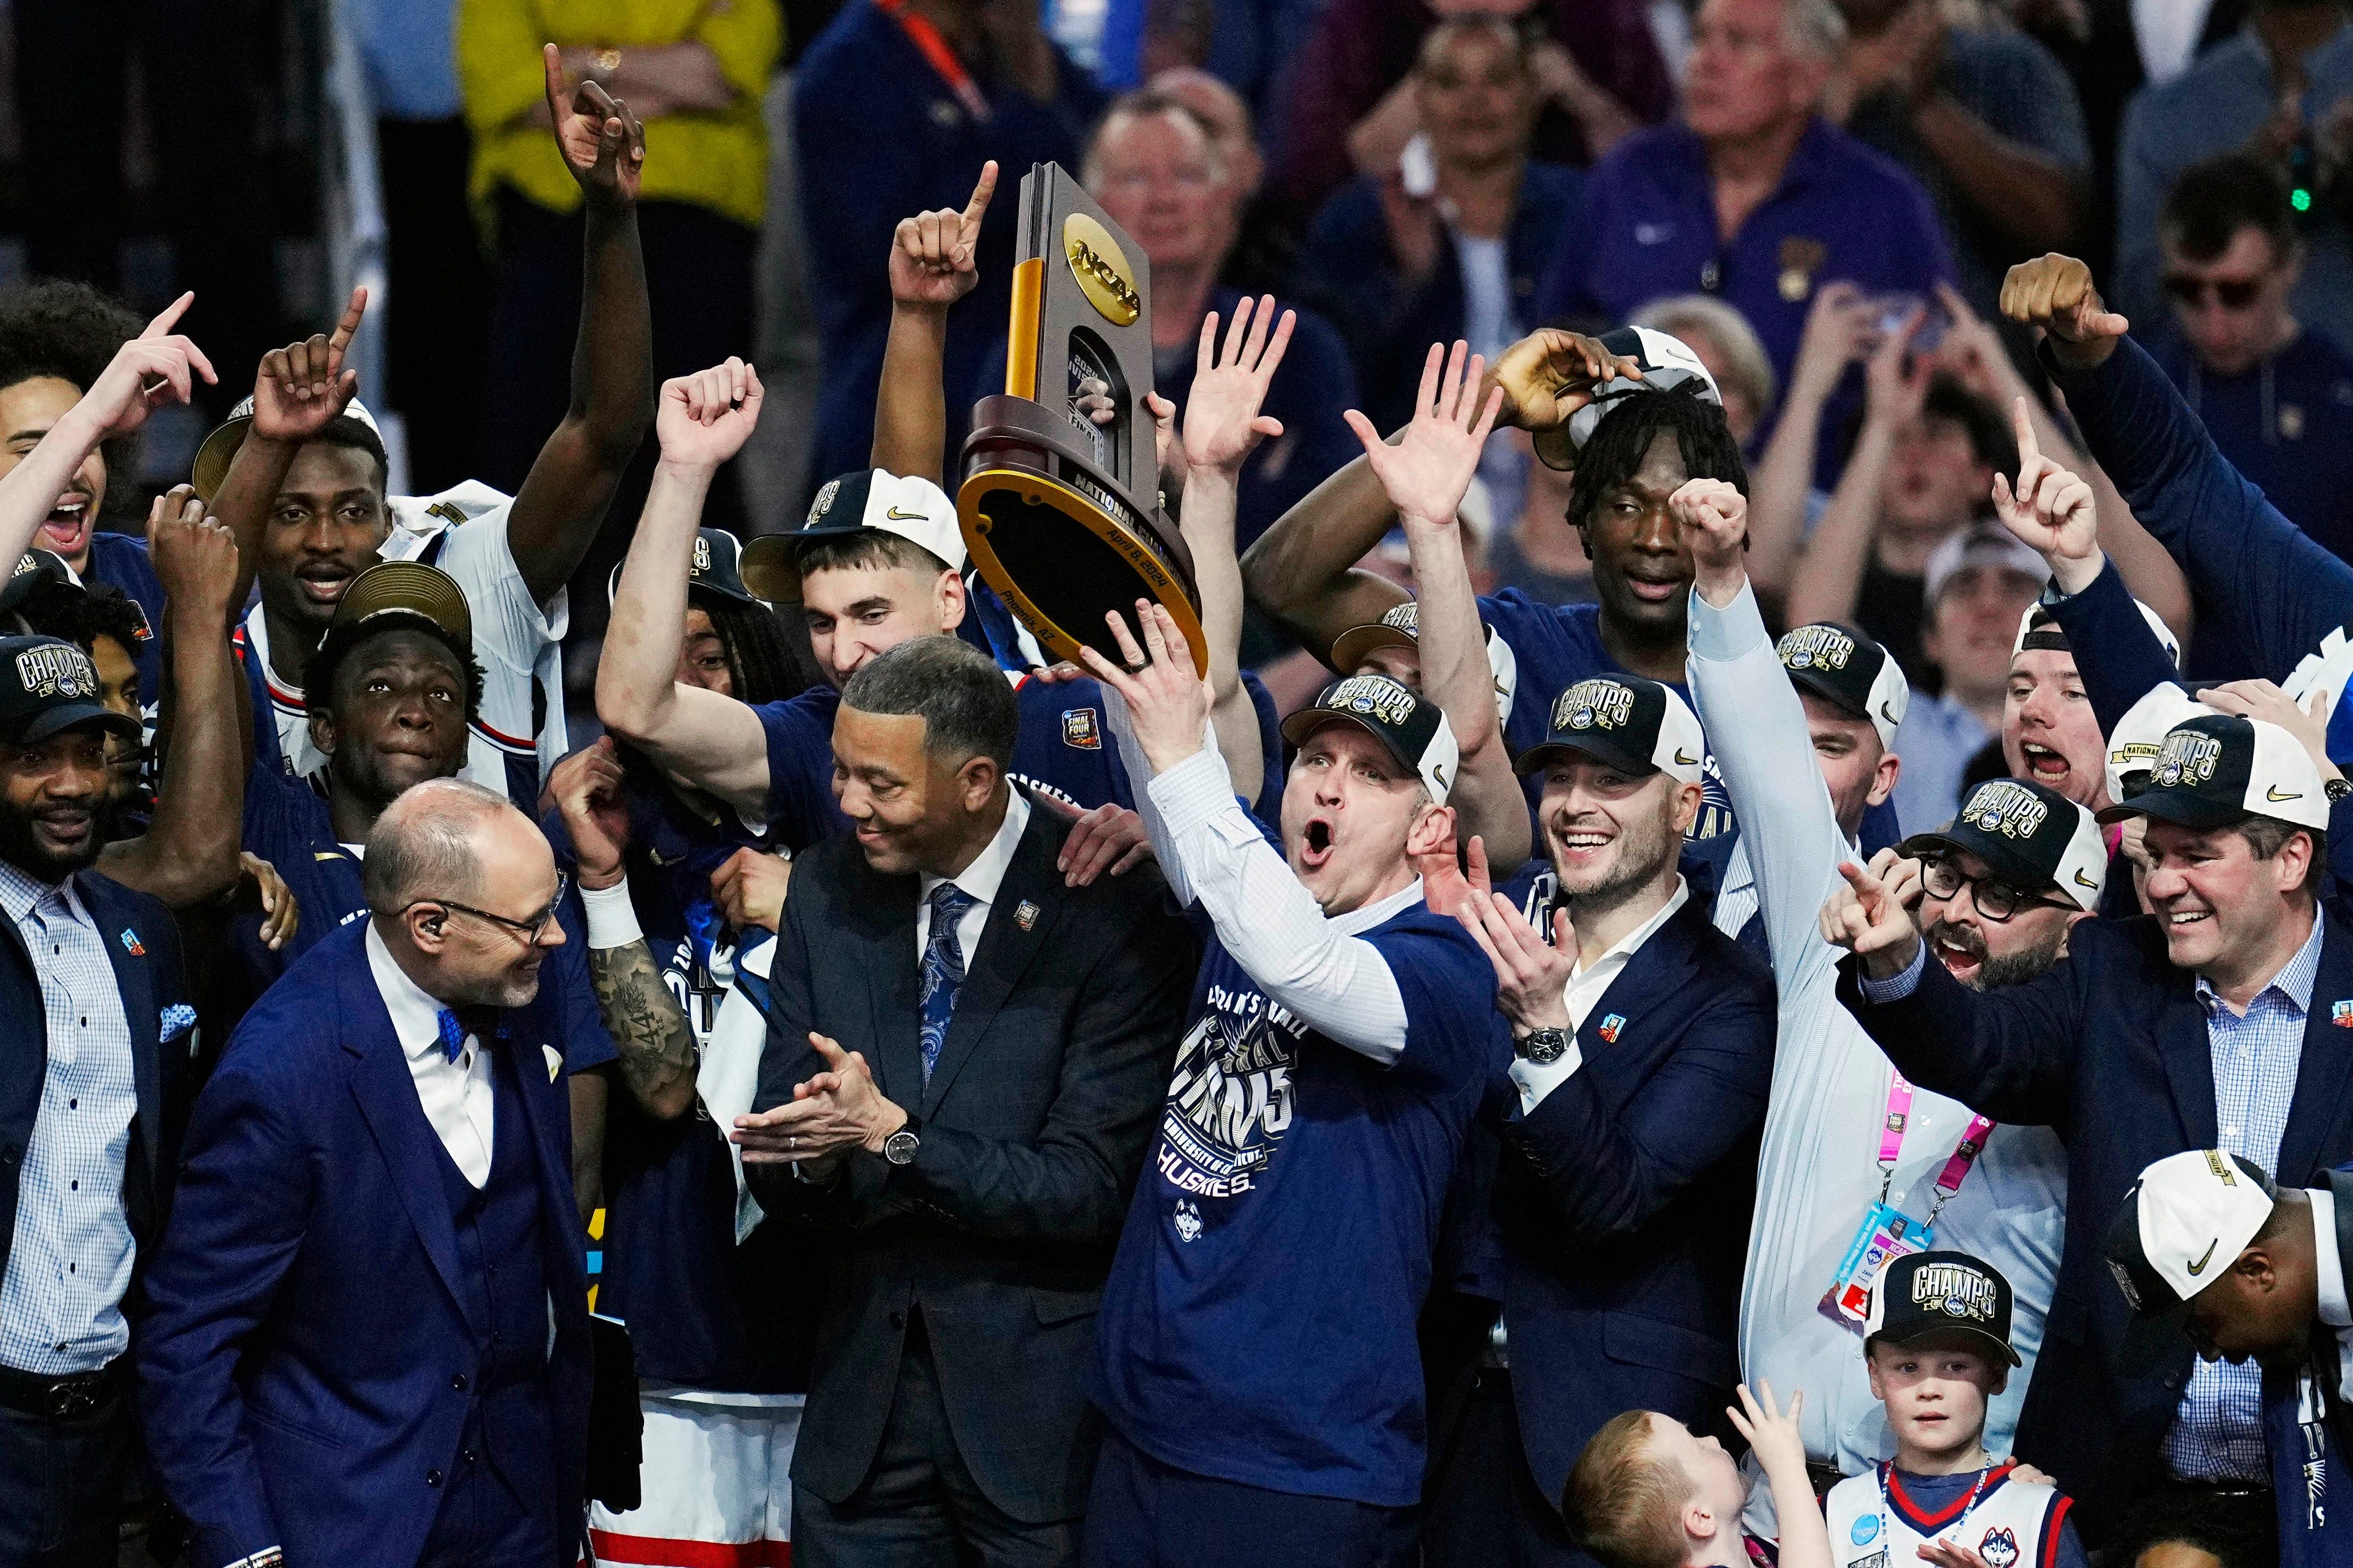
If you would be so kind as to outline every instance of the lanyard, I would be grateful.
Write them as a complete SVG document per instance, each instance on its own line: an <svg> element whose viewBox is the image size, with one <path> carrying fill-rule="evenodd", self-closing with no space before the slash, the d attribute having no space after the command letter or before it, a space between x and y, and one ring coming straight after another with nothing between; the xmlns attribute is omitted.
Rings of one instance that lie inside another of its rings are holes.
<svg viewBox="0 0 2353 1568"><path fill-rule="evenodd" d="M991 117L988 105L973 79L934 25L926 18L907 11L908 0L875 0L876 7L898 25L909 40L976 121L985 122Z"/></svg>
<svg viewBox="0 0 2353 1568"><path fill-rule="evenodd" d="M1889 1461L1879 1466L1880 1541L1888 1543L1888 1556L1893 1559L1890 1511L1888 1495L1893 1466ZM1979 1472L1959 1519L1947 1529L1957 1533L1964 1528L1983 1493L1988 1480L1993 1472L1989 1466ZM1946 1531L1939 1531L1927 1541L1940 1541L1946 1538Z"/></svg>
<svg viewBox="0 0 2353 1568"><path fill-rule="evenodd" d="M1931 1228L1944 1207L1957 1195L1996 1123L1979 1114L1973 1117L1934 1183L1936 1195L1926 1223ZM1902 1149L1915 1090L1898 1070L1891 1078L1877 1159L1883 1176L1880 1204L1885 1205Z"/></svg>

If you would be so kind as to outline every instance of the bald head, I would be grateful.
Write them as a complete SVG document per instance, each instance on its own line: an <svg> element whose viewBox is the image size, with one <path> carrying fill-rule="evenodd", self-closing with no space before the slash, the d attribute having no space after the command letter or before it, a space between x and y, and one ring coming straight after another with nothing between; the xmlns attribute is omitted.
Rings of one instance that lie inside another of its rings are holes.
<svg viewBox="0 0 2353 1568"><path fill-rule="evenodd" d="M479 887L482 847L478 840L502 816L514 819L510 826L536 833L505 796L470 780L445 778L419 783L397 796L379 816L364 844L364 888L371 909L390 914L422 898L472 899Z"/></svg>
<svg viewBox="0 0 2353 1568"><path fill-rule="evenodd" d="M445 1002L503 1007L523 1006L536 994L543 958L567 940L554 912L563 892L551 849L539 829L501 794L453 777L419 783L400 795L377 817L365 844L364 878L376 931L397 963L428 994Z"/></svg>

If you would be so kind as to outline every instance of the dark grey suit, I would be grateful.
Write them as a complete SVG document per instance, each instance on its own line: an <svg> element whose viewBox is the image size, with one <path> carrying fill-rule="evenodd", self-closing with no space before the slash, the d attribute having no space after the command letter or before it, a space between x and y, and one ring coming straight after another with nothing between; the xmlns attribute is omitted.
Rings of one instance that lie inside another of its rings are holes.
<svg viewBox="0 0 2353 1568"><path fill-rule="evenodd" d="M991 907L930 1082L924 1083L918 1042L917 879L873 873L851 837L830 838L800 858L771 973L772 1020L754 1109L789 1101L793 1086L823 1068L806 1037L812 1028L865 1055L884 1094L922 1120L920 1153L902 1168L860 1152L828 1187L795 1182L785 1166L754 1167L756 1194L773 1215L848 1229L843 1257L820 1326L794 1467L796 1561L898 1564L958 1561L955 1544L991 1563L1053 1561L1084 1507L1092 1458L1085 1381L1100 1292L1164 1098L1197 964L1197 945L1154 867L1068 889L1054 864L1067 824L1035 807Z"/></svg>

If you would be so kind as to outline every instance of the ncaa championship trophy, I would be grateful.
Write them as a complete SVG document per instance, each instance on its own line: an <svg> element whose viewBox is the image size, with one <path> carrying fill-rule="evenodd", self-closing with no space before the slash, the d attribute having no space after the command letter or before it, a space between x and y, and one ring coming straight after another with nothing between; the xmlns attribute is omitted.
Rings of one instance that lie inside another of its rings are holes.
<svg viewBox="0 0 2353 1568"><path fill-rule="evenodd" d="M1154 423L1145 404L1152 375L1148 271L1142 257L1066 170L1051 163L1035 165L1021 184L1019 257L1014 270L1006 392L977 402L963 456L957 506L963 537L980 573L1054 658L1078 661L1078 647L1091 645L1116 665L1123 659L1103 617L1113 610L1131 620L1139 596L1165 605L1186 635L1199 670L1208 668L1189 550L1160 509ZM1107 395L1112 416L1103 424L1090 415Z"/></svg>

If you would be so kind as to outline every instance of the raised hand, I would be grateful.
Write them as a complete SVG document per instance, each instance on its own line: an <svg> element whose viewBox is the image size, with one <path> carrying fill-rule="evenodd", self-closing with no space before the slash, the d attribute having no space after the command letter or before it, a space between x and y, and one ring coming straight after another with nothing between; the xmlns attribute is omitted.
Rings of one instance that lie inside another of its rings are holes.
<svg viewBox="0 0 2353 1568"><path fill-rule="evenodd" d="M1835 388L1847 364L1862 355L1869 345L1875 311L1860 287L1848 279L1829 281L1818 290L1807 316L1791 379L1792 395L1825 399Z"/></svg>
<svg viewBox="0 0 2353 1568"><path fill-rule="evenodd" d="M1254 303L1245 297L1237 307L1223 346L1223 363L1219 363L1217 313L1211 310L1203 321L1198 342L1197 369L1183 420L1183 451L1188 468L1209 468L1235 472L1261 438L1279 437L1284 429L1279 420L1259 412L1295 325L1295 313L1285 310L1269 339L1268 327L1274 315L1274 298L1269 294Z"/></svg>
<svg viewBox="0 0 2353 1568"><path fill-rule="evenodd" d="M1499 386L1481 394L1483 358L1471 354L1466 364L1467 342L1457 339L1450 355L1442 344L1433 344L1426 358L1414 416L1399 445L1388 446L1369 419L1353 408L1343 416L1366 447L1368 463L1403 520L1433 527L1451 527L1506 395Z"/></svg>
<svg viewBox="0 0 2353 1568"><path fill-rule="evenodd" d="M2005 475L1995 475L1991 495L1998 517L2014 535L2044 556L2064 593L2082 593L2098 575L2105 561L2098 542L2095 499L2089 483L2041 453L2025 396L2015 398L2010 411L2021 465L2015 487Z"/></svg>
<svg viewBox="0 0 2353 1568"><path fill-rule="evenodd" d="M1180 497L1190 471L1177 422L1176 405L1154 391L1145 393L1145 405L1154 422L1156 464L1162 493L1171 497Z"/></svg>
<svg viewBox="0 0 2353 1568"><path fill-rule="evenodd" d="M558 47L551 42L543 47L546 100L560 153L573 176L586 194L633 204L638 195L645 153L645 128L624 102L612 98L603 86L590 79L571 86Z"/></svg>
<svg viewBox="0 0 2353 1568"><path fill-rule="evenodd" d="M1505 897L1491 892L1466 899L1455 916L1488 955L1497 976L1496 1005L1519 1036L1540 1029L1571 1027L1565 990L1576 969L1578 950L1568 910L1560 908L1552 914L1553 942L1549 946Z"/></svg>
<svg viewBox="0 0 2353 1568"><path fill-rule="evenodd" d="M188 486L181 485L156 499L151 509L148 535L153 563L165 593L167 612L187 618L180 622L194 634L216 639L227 626L238 576L239 555L233 536L208 515L204 500Z"/></svg>
<svg viewBox="0 0 2353 1568"><path fill-rule="evenodd" d="M1866 959L1866 971L1874 978L1893 978L1909 967L1918 951L1921 938L1909 912L1904 907L1889 878L1846 860L1838 868L1849 886L1834 891L1820 915L1820 931L1826 942Z"/></svg>
<svg viewBox="0 0 2353 1568"><path fill-rule="evenodd" d="M614 886L624 876L623 856L630 838L629 816L622 797L623 772L611 736L600 736L596 742L571 753L557 763L550 774L549 790L573 843L582 889L599 889Z"/></svg>
<svg viewBox="0 0 2353 1568"><path fill-rule="evenodd" d="M1786 1414L1778 1408L1769 1384L1760 1379L1754 1394L1745 1383L1737 1386L1738 1406L1727 1408L1727 1415L1740 1435L1747 1441L1767 1476L1792 1471L1803 1477L1808 1460L1800 1422L1804 1396L1802 1389L1794 1393Z"/></svg>
<svg viewBox="0 0 2353 1568"><path fill-rule="evenodd" d="M1730 482L1710 479L1693 479L1679 486L1669 499L1669 511L1695 565L1694 581L1704 597L1720 608L1730 603L1746 579L1743 555L1747 544L1746 500Z"/></svg>
<svg viewBox="0 0 2353 1568"><path fill-rule="evenodd" d="M2044 330L2053 342L2053 355L2070 368L2089 368L2104 362L2130 327L2126 318L2106 309L2094 284L2086 263L2054 252L2010 268L2000 289L2000 303L2002 313L2012 321Z"/></svg>
<svg viewBox="0 0 2353 1568"><path fill-rule="evenodd" d="M1934 367L1926 355L1915 357L1910 354L1911 343L1926 318L1925 307L1914 306L1900 326L1882 338L1865 362L1866 416L1897 429L1917 417L1925 405L1926 391Z"/></svg>
<svg viewBox="0 0 2353 1568"><path fill-rule="evenodd" d="M1121 615L1107 611L1105 617L1125 665L1118 668L1090 645L1079 649L1091 675L1120 694L1128 708L1133 731L1156 777L1202 750L1214 699L1208 679L1197 672L1189 645L1166 608L1139 597L1134 608L1143 640L1141 647Z"/></svg>
<svg viewBox="0 0 2353 1568"><path fill-rule="evenodd" d="M2311 757L2324 781L2340 774L2328 752L2327 731L2334 695L2325 687L2316 688L2301 706L2271 680L2253 679L2234 681L2195 692L2197 700L2225 713L2269 722L2288 732Z"/></svg>
<svg viewBox="0 0 2353 1568"><path fill-rule="evenodd" d="M978 282L975 258L982 221L997 184L998 165L992 160L984 165L965 208L927 211L901 221L895 230L889 262L889 281L895 304L943 310L965 297Z"/></svg>
<svg viewBox="0 0 2353 1568"><path fill-rule="evenodd" d="M754 369L739 358L731 357L722 365L666 382L660 391L656 426L664 464L712 469L735 456L756 426L765 392Z"/></svg>
<svg viewBox="0 0 2353 1568"><path fill-rule="evenodd" d="M1596 387L1620 378L1642 380L1642 374L1632 358L1612 354L1594 338L1563 330L1543 328L1508 347L1489 368L1483 391L1499 387L1504 395L1495 423L1537 432L1565 425L1574 413L1591 403Z"/></svg>
<svg viewBox="0 0 2353 1568"><path fill-rule="evenodd" d="M172 331L195 299L192 291L182 295L150 322L140 336L123 344L90 387L83 401L102 426L98 439L108 439L137 430L155 408L189 402L196 376L210 385L217 381L207 357L186 337Z"/></svg>
<svg viewBox="0 0 2353 1568"><path fill-rule="evenodd" d="M1472 900L1484 900L1492 890L1492 878L1482 837L1473 834L1465 850L1458 857L1458 845L1451 826L1447 838L1420 855L1409 851L1409 858L1423 881L1425 904L1434 912L1443 915L1459 915L1468 909Z"/></svg>
<svg viewBox="0 0 2353 1568"><path fill-rule="evenodd" d="M269 353L260 363L255 385L253 435L264 439L292 442L305 441L332 419L345 414L358 388L358 374L344 366L346 353L363 320L368 298L365 287L355 288L334 330Z"/></svg>

